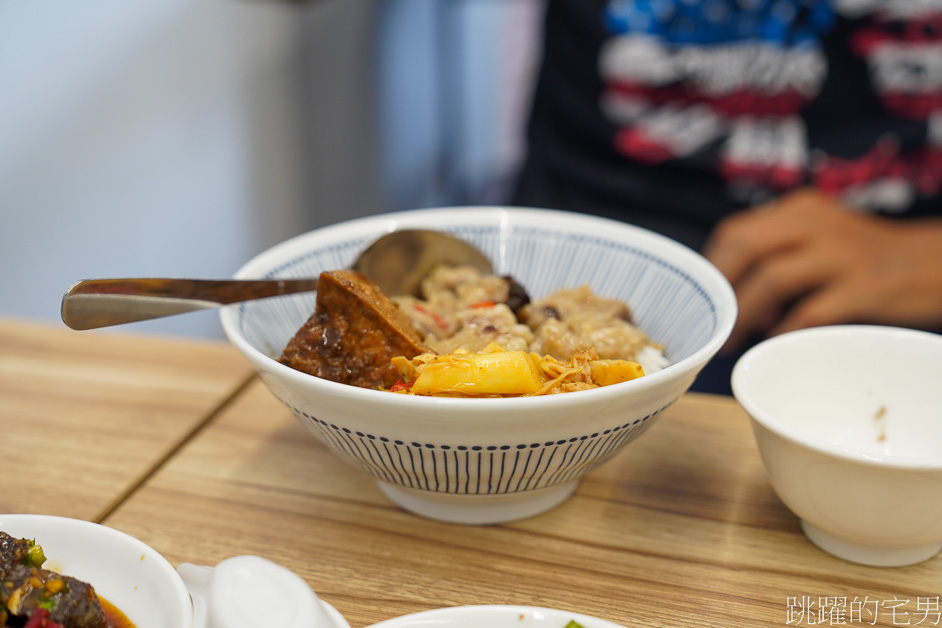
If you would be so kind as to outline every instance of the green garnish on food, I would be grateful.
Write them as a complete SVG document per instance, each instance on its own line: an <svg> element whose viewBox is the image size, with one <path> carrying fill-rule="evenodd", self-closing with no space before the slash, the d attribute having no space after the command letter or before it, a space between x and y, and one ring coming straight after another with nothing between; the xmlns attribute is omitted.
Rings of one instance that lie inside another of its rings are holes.
<svg viewBox="0 0 942 628"><path fill-rule="evenodd" d="M570 622L566 624L565 628L584 628L583 626L574 620L570 620Z"/></svg>
<svg viewBox="0 0 942 628"><path fill-rule="evenodd" d="M46 560L42 547L33 543L23 559L23 564L40 569Z"/></svg>

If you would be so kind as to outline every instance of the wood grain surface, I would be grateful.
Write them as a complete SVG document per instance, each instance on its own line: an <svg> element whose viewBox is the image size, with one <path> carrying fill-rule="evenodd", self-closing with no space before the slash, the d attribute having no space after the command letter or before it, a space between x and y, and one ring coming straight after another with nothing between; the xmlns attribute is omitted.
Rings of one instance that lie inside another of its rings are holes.
<svg viewBox="0 0 942 628"><path fill-rule="evenodd" d="M250 368L234 348L219 342L195 342L111 332L78 332L56 325L0 319L0 462L3 480L0 492L0 512L51 514L98 521L131 492L196 431L253 376Z"/></svg>
<svg viewBox="0 0 942 628"><path fill-rule="evenodd" d="M259 382L252 383L105 519L105 523L144 540L172 561L213 565L230 556L258 554L297 572L356 628L408 613L453 605L514 604L549 607L598 616L628 626L677 626L939 625L939 597L942 593L942 556L907 568L881 569L850 564L823 553L804 539L796 518L780 503L767 482L746 415L730 397L688 394L663 414L658 423L611 461L586 477L573 497L548 513L513 523L480 527L449 524L419 518L389 503L370 479L337 458L304 429ZM832 598L834 611L820 616L824 598Z"/></svg>

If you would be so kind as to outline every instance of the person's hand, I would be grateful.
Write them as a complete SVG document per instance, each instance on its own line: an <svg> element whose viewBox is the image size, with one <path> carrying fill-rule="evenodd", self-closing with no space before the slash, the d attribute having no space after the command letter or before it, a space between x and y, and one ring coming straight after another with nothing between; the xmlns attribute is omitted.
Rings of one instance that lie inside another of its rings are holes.
<svg viewBox="0 0 942 628"><path fill-rule="evenodd" d="M738 297L739 317L725 349L734 350L750 337L763 337L801 328L840 323L868 323L918 327L942 326L942 219L897 221L852 210L825 193L808 189L793 192L770 204L732 216L717 226L703 253L727 276Z"/></svg>

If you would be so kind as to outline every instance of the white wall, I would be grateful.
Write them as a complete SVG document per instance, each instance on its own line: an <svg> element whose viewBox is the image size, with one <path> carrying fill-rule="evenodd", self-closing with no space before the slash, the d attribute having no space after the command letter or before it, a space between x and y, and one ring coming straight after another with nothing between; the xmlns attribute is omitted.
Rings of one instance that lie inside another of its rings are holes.
<svg viewBox="0 0 942 628"><path fill-rule="evenodd" d="M74 280L95 277L140 276L227 277L253 254L280 240L321 225L387 210L484 200L519 154L518 124L525 106L536 0L382 0L313 0L303 3L257 0L3 0L0 4L0 315L57 321L61 295ZM216 312L200 312L113 329L222 338ZM442 80L457 67L463 81ZM442 37L442 19L452 26Z"/></svg>
<svg viewBox="0 0 942 628"><path fill-rule="evenodd" d="M122 276L228 276L252 254L290 235L336 220L377 211L371 161L375 150L370 121L373 9L368 0L324 0L306 5L242 0L4 0L0 10L0 315L57 320L60 296L77 278ZM120 329L221 337L216 314L200 312Z"/></svg>
<svg viewBox="0 0 942 628"><path fill-rule="evenodd" d="M501 202L510 176L522 157L524 125L539 53L539 26L544 0L386 0L378 30L380 130L384 150L380 170L385 200L396 209L441 205Z"/></svg>

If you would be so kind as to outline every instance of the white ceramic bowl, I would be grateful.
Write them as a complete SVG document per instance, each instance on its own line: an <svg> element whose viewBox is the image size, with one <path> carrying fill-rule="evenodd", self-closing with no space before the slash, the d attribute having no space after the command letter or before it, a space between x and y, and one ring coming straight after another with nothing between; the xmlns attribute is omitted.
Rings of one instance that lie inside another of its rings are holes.
<svg viewBox="0 0 942 628"><path fill-rule="evenodd" d="M751 349L737 362L732 375L733 394L752 419L755 437L771 484L780 498L800 519L806 537L825 551L850 561L877 566L899 566L927 560L942 549L942 391L938 380L942 369L942 335L890 327L853 325L814 328L773 337Z"/></svg>
<svg viewBox="0 0 942 628"><path fill-rule="evenodd" d="M236 556L211 567L184 563L176 570L157 552L139 540L107 526L72 518L26 514L0 514L0 530L15 537L32 539L43 548L47 560L43 567L91 584L98 595L120 609L137 628L257 628L274 625L285 628L350 628L349 623L330 605L320 599L301 578L283 567L257 556Z"/></svg>
<svg viewBox="0 0 942 628"><path fill-rule="evenodd" d="M427 517L460 523L483 524L523 518L553 507L572 493L580 477L611 458L650 426L662 412L687 390L702 367L711 359L728 336L736 316L736 299L726 279L700 255L665 237L618 222L577 214L546 210L477 207L433 209L387 214L337 224L293 238L258 255L237 272L237 278L317 276L321 271L348 267L362 250L382 234L401 228L438 228L475 244L491 259L498 274L511 274L537 299L557 289L587 284L599 295L627 300L639 325L665 347L671 366L640 379L604 388L544 397L500 399L429 398L394 394L339 384L299 372L276 362L284 346L314 310L315 295L309 294L246 303L222 309L221 321L228 338L252 364L273 394L291 409L302 424L343 459L375 478L384 494L403 508Z"/></svg>
<svg viewBox="0 0 942 628"><path fill-rule="evenodd" d="M186 588L174 568L158 553L142 542L121 532L105 526L81 520L42 515L6 514L0 516L0 530L18 538L30 538L43 548L47 561L44 567L89 583L95 588L96 593L118 608L139 628L192 628L193 610Z"/></svg>
<svg viewBox="0 0 942 628"><path fill-rule="evenodd" d="M463 606L430 610L388 620L372 625L371 628L480 628L485 626L489 628L564 628L570 621L575 620L585 628L623 628L621 625L586 615L559 610L525 606L503 605L480 605L478 606Z"/></svg>

